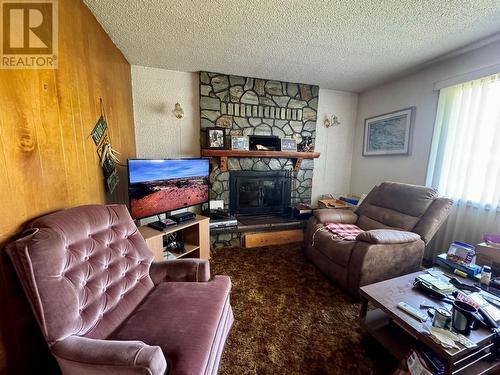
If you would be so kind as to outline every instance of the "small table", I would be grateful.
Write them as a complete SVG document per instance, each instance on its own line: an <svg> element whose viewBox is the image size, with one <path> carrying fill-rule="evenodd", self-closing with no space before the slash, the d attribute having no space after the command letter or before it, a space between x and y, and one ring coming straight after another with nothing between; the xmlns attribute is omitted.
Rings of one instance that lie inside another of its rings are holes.
<svg viewBox="0 0 500 375"><path fill-rule="evenodd" d="M163 231L156 230L146 225L137 227L139 231L145 240L150 250L152 251L156 261L161 261L165 260L164 253L164 236L181 232L184 244L184 252L180 253L176 251L170 250L168 251L177 258L191 258L210 259L210 245L209 218L197 214L195 219L172 226L167 228Z"/></svg>
<svg viewBox="0 0 500 375"><path fill-rule="evenodd" d="M410 274L366 286L360 288L360 294L362 298L362 304L360 312L362 323L371 335L376 339L392 354L399 359L403 359L417 341L422 343L431 349L442 359L446 366L446 375L481 375L494 373L500 370L500 362L491 362L487 359L491 356L488 349L492 344L493 335L489 329L481 328L473 331L468 338L479 346L468 349L459 344L462 349L447 349L435 342L428 336L423 333L422 323L398 308L397 304L404 301L417 309L424 300L436 306L449 307L450 305L429 298L425 295L412 287L416 277L425 272L416 272ZM368 311L368 303L376 308ZM431 323L430 317L425 323Z"/></svg>

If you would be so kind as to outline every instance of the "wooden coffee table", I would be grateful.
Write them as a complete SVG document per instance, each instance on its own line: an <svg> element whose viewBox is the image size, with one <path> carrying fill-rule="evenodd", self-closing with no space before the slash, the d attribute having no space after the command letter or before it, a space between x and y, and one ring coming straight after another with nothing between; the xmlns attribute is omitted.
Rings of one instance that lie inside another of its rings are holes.
<svg viewBox="0 0 500 375"><path fill-rule="evenodd" d="M489 349L492 345L493 334L487 328L481 328L472 332L468 338L475 342L479 346L468 349L459 344L462 349L448 349L444 348L422 333L424 330L420 322L397 307L398 302L405 302L418 309L423 301L429 302L436 306L449 307L450 305L430 298L412 287L416 276L424 272L413 273L359 288L363 303L361 307L360 316L363 324L370 334L376 339L391 353L398 359L402 359L417 342L421 342L432 350L442 359L446 366L446 375L481 375L495 373L500 373L500 362L490 362L491 356ZM373 305L374 309L368 310L368 304ZM431 323L431 317L425 323Z"/></svg>

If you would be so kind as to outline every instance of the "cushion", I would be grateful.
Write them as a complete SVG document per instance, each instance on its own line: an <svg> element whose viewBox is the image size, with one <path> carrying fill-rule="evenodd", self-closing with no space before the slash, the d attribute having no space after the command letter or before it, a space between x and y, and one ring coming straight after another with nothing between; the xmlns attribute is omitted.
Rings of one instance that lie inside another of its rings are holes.
<svg viewBox="0 0 500 375"><path fill-rule="evenodd" d="M356 225L365 231L376 229L386 229L403 230L402 228L389 226L366 216L362 215L363 216L360 216L358 221Z"/></svg>
<svg viewBox="0 0 500 375"><path fill-rule="evenodd" d="M378 188L370 203L377 206L398 211L409 216L418 217L422 216L433 201L438 195L437 191L432 188L421 186L407 184L388 182L383 182Z"/></svg>
<svg viewBox="0 0 500 375"><path fill-rule="evenodd" d="M314 248L316 249L333 262L344 267L347 267L351 256L352 251L356 243L355 241L347 241L339 239L335 239L333 234L328 231L317 231L314 237Z"/></svg>
<svg viewBox="0 0 500 375"><path fill-rule="evenodd" d="M420 235L412 232L395 230L381 229L377 229L360 233L355 240L360 241L368 242L374 244L396 244L407 243L416 241L420 239Z"/></svg>
<svg viewBox="0 0 500 375"><path fill-rule="evenodd" d="M229 299L231 285L229 277L223 276L216 276L211 282L166 282L158 284L136 310L108 339L125 340L140 340L147 344L160 346L167 360L170 371L169 375L203 374L217 355L218 344L216 339L224 328L224 321Z"/></svg>
<svg viewBox="0 0 500 375"><path fill-rule="evenodd" d="M313 211L313 215L317 218L319 222L323 223L327 222L338 223L347 223L354 224L358 220L358 216L354 212L349 209L317 209Z"/></svg>
<svg viewBox="0 0 500 375"><path fill-rule="evenodd" d="M378 228L382 227L382 225L393 227L398 227L404 230L411 231L418 222L419 218L404 214L395 210L385 208L371 204L367 204L363 207L363 211L359 218L369 218L381 224Z"/></svg>
<svg viewBox="0 0 500 375"><path fill-rule="evenodd" d="M435 189L421 186L390 182L384 182L372 190L361 204L355 211L360 217L359 223L355 223L365 230L388 227L399 228L408 231L412 231L426 211L437 197L438 193ZM380 225L373 225L378 222Z"/></svg>
<svg viewBox="0 0 500 375"><path fill-rule="evenodd" d="M89 205L72 208L46 215L31 222L31 233L12 244L8 249L20 276L24 275L22 281L49 345L70 335L76 335L94 338L104 338L114 331L154 287L148 273L153 256L130 216L125 205Z"/></svg>

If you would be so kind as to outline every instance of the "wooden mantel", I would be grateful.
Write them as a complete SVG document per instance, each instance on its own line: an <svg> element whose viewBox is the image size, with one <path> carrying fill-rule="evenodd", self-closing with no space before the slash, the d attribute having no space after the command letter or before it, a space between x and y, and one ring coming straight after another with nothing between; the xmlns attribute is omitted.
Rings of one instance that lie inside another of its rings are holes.
<svg viewBox="0 0 500 375"><path fill-rule="evenodd" d="M219 158L219 169L224 172L227 171L227 157L240 158L286 158L294 160L294 172L299 170L303 159L312 159L321 157L319 152L303 152L283 151L279 151L239 150L215 149L201 149L201 156L206 157Z"/></svg>

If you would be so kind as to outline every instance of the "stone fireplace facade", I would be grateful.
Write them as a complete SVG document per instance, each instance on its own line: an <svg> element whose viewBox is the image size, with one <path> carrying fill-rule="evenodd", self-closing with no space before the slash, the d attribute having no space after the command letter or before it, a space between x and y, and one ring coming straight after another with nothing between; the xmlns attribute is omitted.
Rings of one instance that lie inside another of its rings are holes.
<svg viewBox="0 0 500 375"><path fill-rule="evenodd" d="M314 143L316 132L317 109L319 90L318 86L245 77L208 72L200 72L200 84L201 148L207 148L206 129L210 127L226 128L228 140L230 136L271 135L281 138L296 138L298 143L305 137L311 137ZM223 200L226 208L229 208L229 171L260 171L289 170L293 171L291 185L291 204L311 202L311 194L314 163L312 159L304 159L299 170L294 172L292 160L280 158L228 158L228 172L222 172L218 167L212 170L211 177L210 200Z"/></svg>

